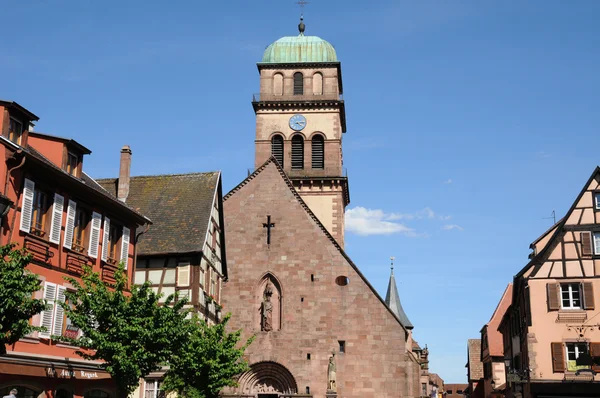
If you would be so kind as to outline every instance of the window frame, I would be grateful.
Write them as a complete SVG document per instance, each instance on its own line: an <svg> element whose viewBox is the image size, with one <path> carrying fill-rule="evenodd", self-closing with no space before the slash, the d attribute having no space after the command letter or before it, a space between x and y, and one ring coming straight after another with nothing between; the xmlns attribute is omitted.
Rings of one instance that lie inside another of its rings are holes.
<svg viewBox="0 0 600 398"><path fill-rule="evenodd" d="M285 139L282 134L278 133L275 133L271 138L270 142L271 144L271 151L270 149L271 156L275 157L275 159L279 162L281 167L284 167L285 155ZM280 156L278 156L275 152L275 146L277 145L281 145L280 151ZM280 157L281 159L278 158Z"/></svg>
<svg viewBox="0 0 600 398"><path fill-rule="evenodd" d="M298 71L293 73L293 95L304 95L304 73ZM298 80L297 77L301 77Z"/></svg>
<svg viewBox="0 0 600 398"><path fill-rule="evenodd" d="M315 133L311 138L311 168L317 170L325 170L325 139L324 135L320 133ZM320 154L316 153L316 145L317 141L321 146L321 150Z"/></svg>
<svg viewBox="0 0 600 398"><path fill-rule="evenodd" d="M579 355L587 353L588 355L590 352L590 346L589 341L567 341L562 345L564 345L565 355L565 372L574 372L579 369L574 370L569 368L569 361L576 361ZM575 367L582 369L587 369L591 367L584 365L577 366L576 364ZM570 359L570 354L573 353L574 359ZM579 346L585 346L584 350L580 351L581 347ZM571 352L569 349L571 345L573 349Z"/></svg>
<svg viewBox="0 0 600 398"><path fill-rule="evenodd" d="M24 131L24 123L17 119L11 116L10 119L9 124L9 128L8 132L7 137L10 141L16 144L21 145L22 138ZM12 129L13 121L15 125L16 124L20 125L20 131L16 136L15 134L16 140L13 140L12 136L14 132L13 127Z"/></svg>
<svg viewBox="0 0 600 398"><path fill-rule="evenodd" d="M81 202L77 202L77 207L75 213L75 217L73 227L73 239L71 243L71 250L83 254L87 252L89 244L90 232L92 217L92 211L86 207L82 206ZM87 220L85 226L82 228L80 228L80 214L85 214ZM82 233L80 242L82 244L77 243L77 236L80 231Z"/></svg>
<svg viewBox="0 0 600 398"><path fill-rule="evenodd" d="M35 183L31 216L30 233L45 240L49 240L49 231L48 214L53 203L50 199L49 191L47 190L36 181L34 181ZM38 206L39 195L43 195L44 203ZM37 220L41 218L41 225L38 229Z"/></svg>
<svg viewBox="0 0 600 398"><path fill-rule="evenodd" d="M595 212L596 212L600 211L600 190L596 190L594 191L593 192L593 208Z"/></svg>
<svg viewBox="0 0 600 398"><path fill-rule="evenodd" d="M563 283L560 283L560 308L564 310L580 310L584 309L583 302L583 293L582 284L579 282L567 282ZM577 306L574 305L574 286L577 286L577 290L579 305ZM563 298L566 291L568 294L568 299ZM564 305L565 300L568 300L569 306ZM569 288L565 291L564 289L565 287Z"/></svg>
<svg viewBox="0 0 600 398"><path fill-rule="evenodd" d="M70 174L76 177L79 177L79 172L80 156L77 154L71 151L67 151L65 166L65 171ZM72 160L74 160L74 164L73 165Z"/></svg>
<svg viewBox="0 0 600 398"><path fill-rule="evenodd" d="M119 248L122 237L123 231L123 227L120 223L115 223L111 217L109 228L108 240L107 261L110 264L118 264L120 257L120 248ZM116 237L116 241L112 240Z"/></svg>
<svg viewBox="0 0 600 398"><path fill-rule="evenodd" d="M294 134L291 139L291 170L304 170L305 166L304 162L305 150L305 141L304 137L300 134ZM295 152L299 149L294 150L294 143L301 143L300 150L300 154ZM300 159L301 163L294 163L295 158L296 160Z"/></svg>
<svg viewBox="0 0 600 398"><path fill-rule="evenodd" d="M592 243L591 241L592 247L592 254L595 258L595 256L600 256L600 231L591 231L591 237Z"/></svg>
<svg viewBox="0 0 600 398"><path fill-rule="evenodd" d="M162 393L164 392L160 389L162 382L163 384L163 380L157 379L144 379L144 393L143 397L145 398L159 398L163 396ZM152 388L148 389L149 382L150 383L152 383ZM148 392L151 392L152 396L148 397Z"/></svg>

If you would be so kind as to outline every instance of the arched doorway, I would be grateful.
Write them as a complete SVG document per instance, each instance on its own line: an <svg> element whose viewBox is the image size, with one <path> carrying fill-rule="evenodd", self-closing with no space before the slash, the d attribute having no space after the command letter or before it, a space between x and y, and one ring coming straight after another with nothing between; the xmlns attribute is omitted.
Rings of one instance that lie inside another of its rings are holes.
<svg viewBox="0 0 600 398"><path fill-rule="evenodd" d="M275 362L266 361L257 363L250 366L250 370L240 376L239 383L240 392L245 395L252 395L258 398L275 398L283 394L296 394L298 390L295 379L289 370L283 366Z"/></svg>

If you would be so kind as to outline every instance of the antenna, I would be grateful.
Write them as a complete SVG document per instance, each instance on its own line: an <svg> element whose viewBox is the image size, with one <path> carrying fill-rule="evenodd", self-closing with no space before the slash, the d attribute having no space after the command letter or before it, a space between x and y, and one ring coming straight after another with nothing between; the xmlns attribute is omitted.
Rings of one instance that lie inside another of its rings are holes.
<svg viewBox="0 0 600 398"><path fill-rule="evenodd" d="M294 3L297 4L298 4L303 11L305 5L309 4L309 2L303 0L299 0Z"/></svg>
<svg viewBox="0 0 600 398"><path fill-rule="evenodd" d="M542 219L553 219L553 225L556 224L556 217L555 210L553 210L550 217L545 217Z"/></svg>

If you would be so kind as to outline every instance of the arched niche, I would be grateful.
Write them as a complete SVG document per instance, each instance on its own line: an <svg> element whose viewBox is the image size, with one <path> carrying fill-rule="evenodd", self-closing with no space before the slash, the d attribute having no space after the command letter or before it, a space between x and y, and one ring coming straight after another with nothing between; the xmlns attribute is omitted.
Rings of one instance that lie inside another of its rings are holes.
<svg viewBox="0 0 600 398"><path fill-rule="evenodd" d="M245 395L268 394L296 394L298 390L296 380L290 371L285 367L279 363L268 361L251 364L250 370L241 375L238 381L240 392Z"/></svg>
<svg viewBox="0 0 600 398"><path fill-rule="evenodd" d="M257 315L255 323L255 329L266 333L281 330L282 324L282 291L280 283L275 276L270 273L266 273L259 282L255 293L256 301Z"/></svg>

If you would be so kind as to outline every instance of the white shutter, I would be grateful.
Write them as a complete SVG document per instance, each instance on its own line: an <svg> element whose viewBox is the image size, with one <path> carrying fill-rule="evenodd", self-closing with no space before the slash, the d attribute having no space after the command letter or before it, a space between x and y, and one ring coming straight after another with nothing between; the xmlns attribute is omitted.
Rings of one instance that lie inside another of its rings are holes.
<svg viewBox="0 0 600 398"><path fill-rule="evenodd" d="M52 331L52 335L61 336L62 332L64 320L64 309L60 306L59 302L65 302L65 295L66 287L58 285L57 288L57 296L55 306L54 319L54 323Z"/></svg>
<svg viewBox="0 0 600 398"><path fill-rule="evenodd" d="M190 282L190 275L191 265L187 264L189 265L179 265L177 268L178 272L177 273L177 286L189 286Z"/></svg>
<svg viewBox="0 0 600 398"><path fill-rule="evenodd" d="M56 193L55 193L54 197L54 201L52 213L51 226L49 238L50 242L57 244L59 244L60 240L61 231L63 214L64 206L64 197Z"/></svg>
<svg viewBox="0 0 600 398"><path fill-rule="evenodd" d="M98 258L98 248L100 236L100 231L102 215L93 211L92 218L89 246L88 251L88 255L93 258Z"/></svg>
<svg viewBox="0 0 600 398"><path fill-rule="evenodd" d="M47 303L47 309L41 312L40 319L40 326L45 327L46 331L39 331L39 337L44 338L49 338L53 330L53 320L55 301L57 286L56 284L45 282L44 286L44 290L43 297Z"/></svg>
<svg viewBox="0 0 600 398"><path fill-rule="evenodd" d="M23 198L21 206L21 217L20 230L29 234L31 225L33 209L34 192L35 188L35 183L28 179L24 179Z"/></svg>
<svg viewBox="0 0 600 398"><path fill-rule="evenodd" d="M77 205L75 201L69 200L68 204L67 215L67 219L65 228L65 232L63 244L65 248L71 249L73 240L75 220L76 216L76 209Z"/></svg>
<svg viewBox="0 0 600 398"><path fill-rule="evenodd" d="M107 261L108 255L109 244L110 234L110 219L106 216L104 220L103 231L103 240L102 247L101 260L103 261Z"/></svg>
<svg viewBox="0 0 600 398"><path fill-rule="evenodd" d="M121 242L122 242L121 253L121 257L120 261L124 263L125 267L126 270L128 266L129 245L130 241L130 229L126 227L123 227L123 232Z"/></svg>

